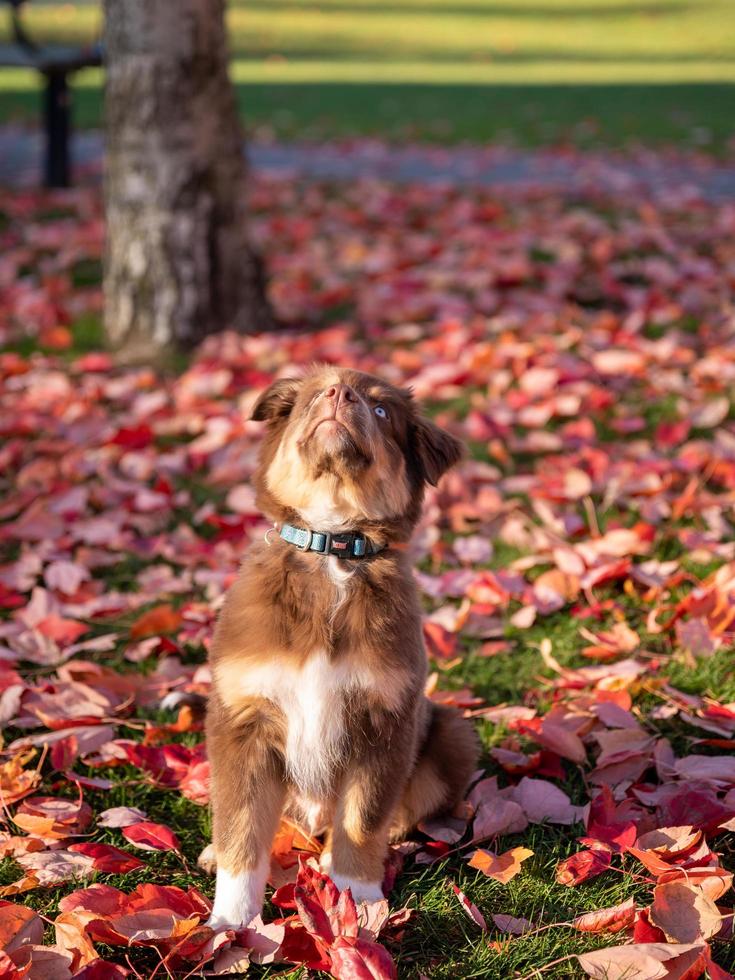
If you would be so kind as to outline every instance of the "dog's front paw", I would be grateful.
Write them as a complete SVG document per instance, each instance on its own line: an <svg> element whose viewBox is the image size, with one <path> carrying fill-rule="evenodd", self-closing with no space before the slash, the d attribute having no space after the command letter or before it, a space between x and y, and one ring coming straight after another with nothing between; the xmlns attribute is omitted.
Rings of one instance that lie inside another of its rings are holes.
<svg viewBox="0 0 735 980"><path fill-rule="evenodd" d="M206 924L210 928L217 932L225 929L231 929L238 931L245 928L259 916L262 911L260 907L255 907L245 910L242 914L242 921L231 921L231 919L238 918L237 914L229 916L215 914L214 908Z"/></svg>
<svg viewBox="0 0 735 980"><path fill-rule="evenodd" d="M353 898L356 903L365 902L369 903L382 900L384 897L381 882L377 881L373 882L350 878L333 872L331 872L331 878L339 890L342 891L349 888Z"/></svg>
<svg viewBox="0 0 735 980"><path fill-rule="evenodd" d="M232 928L237 930L245 927L262 912L265 885L269 867L269 858L263 858L256 868L235 873L230 873L220 866L217 870L217 875L214 904L208 923L213 929Z"/></svg>
<svg viewBox="0 0 735 980"><path fill-rule="evenodd" d="M206 873L210 875L215 875L217 868L217 863L216 854L214 849L214 845L210 843L201 852L197 860L198 867Z"/></svg>

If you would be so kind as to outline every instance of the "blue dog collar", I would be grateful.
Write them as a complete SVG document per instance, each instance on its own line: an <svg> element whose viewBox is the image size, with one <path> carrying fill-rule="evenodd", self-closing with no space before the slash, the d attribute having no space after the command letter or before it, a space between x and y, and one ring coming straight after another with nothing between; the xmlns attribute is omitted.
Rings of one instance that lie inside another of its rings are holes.
<svg viewBox="0 0 735 980"><path fill-rule="evenodd" d="M376 546L363 535L357 532L336 533L315 531L299 528L289 524L283 524L279 533L282 539L303 551L310 551L326 555L331 555L344 559L351 559L368 557L377 553L382 550L382 546Z"/></svg>

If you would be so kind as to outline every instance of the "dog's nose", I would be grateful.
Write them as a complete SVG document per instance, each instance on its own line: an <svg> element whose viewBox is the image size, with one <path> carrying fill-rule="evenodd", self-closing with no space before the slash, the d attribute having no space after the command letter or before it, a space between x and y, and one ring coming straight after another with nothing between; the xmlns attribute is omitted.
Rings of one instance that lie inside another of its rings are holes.
<svg viewBox="0 0 735 980"><path fill-rule="evenodd" d="M329 387L325 392L325 397L334 401L335 409L343 402L351 402L355 403L359 400L355 390L345 383L339 383Z"/></svg>

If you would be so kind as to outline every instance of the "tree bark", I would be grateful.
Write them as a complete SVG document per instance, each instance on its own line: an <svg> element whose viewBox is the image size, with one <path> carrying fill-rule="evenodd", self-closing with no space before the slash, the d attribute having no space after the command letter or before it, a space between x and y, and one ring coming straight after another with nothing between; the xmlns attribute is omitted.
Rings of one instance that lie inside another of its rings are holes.
<svg viewBox="0 0 735 980"><path fill-rule="evenodd" d="M106 126L107 148L105 183L107 238L105 277L105 325L111 345L138 359L171 348L189 348L210 333L230 327L242 331L269 329L275 325L266 297L262 264L247 238L246 176L242 137L229 71L223 0L105 0L106 66Z"/></svg>

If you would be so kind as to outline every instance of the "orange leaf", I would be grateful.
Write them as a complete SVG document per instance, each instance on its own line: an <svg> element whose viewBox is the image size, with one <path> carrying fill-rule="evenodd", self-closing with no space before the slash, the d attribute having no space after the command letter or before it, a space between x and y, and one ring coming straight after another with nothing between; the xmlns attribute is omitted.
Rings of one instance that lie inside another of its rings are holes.
<svg viewBox="0 0 735 980"><path fill-rule="evenodd" d="M718 932L722 923L722 917L714 902L706 896L701 891L684 880L676 880L657 885L654 890L654 901L649 913L650 920L664 932L670 942L690 943L709 938Z"/></svg>
<svg viewBox="0 0 735 980"><path fill-rule="evenodd" d="M667 827L658 828L642 835L636 841L636 847L641 849L655 851L661 858L679 858L688 853L699 844L702 838L702 831L688 825L687 826Z"/></svg>
<svg viewBox="0 0 735 980"><path fill-rule="evenodd" d="M577 956L577 959L584 972L595 980L656 980L670 976L669 966L679 968L675 976L699 977L702 972L685 972L699 965L698 960L704 968L703 955L705 947L700 944L682 944L644 943L609 947Z"/></svg>
<svg viewBox="0 0 735 980"><path fill-rule="evenodd" d="M494 854L484 849L479 849L475 851L469 861L470 866L479 870L489 877L502 883L506 883L516 876L521 870L522 863L534 854L532 850L522 847L516 847L499 855Z"/></svg>
<svg viewBox="0 0 735 980"><path fill-rule="evenodd" d="M155 607L142 614L130 627L130 636L136 640L146 636L157 635L171 632L178 628L182 618L180 613L173 609L172 605L164 604Z"/></svg>
<svg viewBox="0 0 735 980"><path fill-rule="evenodd" d="M44 923L33 910L19 906L9 902L0 902L0 949L9 952L26 943L39 944L43 941Z"/></svg>
<svg viewBox="0 0 735 980"><path fill-rule="evenodd" d="M733 873L725 868L708 866L704 867L681 868L677 867L669 868L659 879L659 885L674 881L684 881L700 890L710 901L717 902L733 885Z"/></svg>
<svg viewBox="0 0 735 980"><path fill-rule="evenodd" d="M317 855L322 851L322 844L315 838L306 834L295 824L284 818L281 822L272 844L271 853L273 859L285 870L298 864L299 852L305 852Z"/></svg>
<svg viewBox="0 0 735 980"><path fill-rule="evenodd" d="M97 913L79 909L71 912L63 912L55 919L54 923L57 947L72 956L72 963L75 970L96 960L99 956L85 929L87 923L99 917Z"/></svg>
<svg viewBox="0 0 735 980"><path fill-rule="evenodd" d="M17 895L39 887L39 881L34 872L23 877L17 881L0 888L0 897L11 896Z"/></svg>
<svg viewBox="0 0 735 980"><path fill-rule="evenodd" d="M33 792L40 781L40 774L34 770L24 770L23 765L34 753L21 753L0 766L0 799L6 805L17 801Z"/></svg>
<svg viewBox="0 0 735 980"><path fill-rule="evenodd" d="M68 836L68 832L62 828L60 833L55 833L55 820L51 817L45 817L27 813L18 813L14 819L14 823L22 830L30 835L41 836L54 836L63 837Z"/></svg>
<svg viewBox="0 0 735 980"><path fill-rule="evenodd" d="M571 924L579 931L594 933L607 932L615 933L632 926L635 918L635 900L631 898L620 904L612 907L596 910L576 917Z"/></svg>

